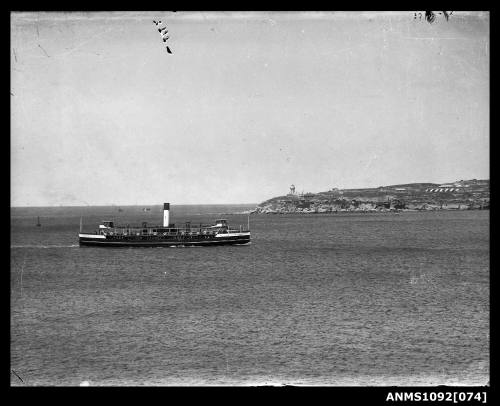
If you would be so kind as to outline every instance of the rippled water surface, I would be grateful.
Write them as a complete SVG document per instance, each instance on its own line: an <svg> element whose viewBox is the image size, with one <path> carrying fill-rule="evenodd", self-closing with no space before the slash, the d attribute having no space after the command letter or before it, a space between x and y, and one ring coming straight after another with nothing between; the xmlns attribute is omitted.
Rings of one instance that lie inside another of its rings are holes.
<svg viewBox="0 0 500 406"><path fill-rule="evenodd" d="M113 219L119 223L162 222L161 206L144 213L138 207L108 207L11 209L11 366L25 383L11 373L11 385L77 385L86 380L92 385L214 385L294 384L321 385L430 385L443 384L482 385L489 381L489 211L305 215L251 215L252 245L245 246L177 248L79 248L77 241L80 217L89 231L102 220ZM247 215L235 214L253 206L171 206L171 222L210 222L223 213L231 225L247 224ZM43 227L34 227L38 215Z"/></svg>

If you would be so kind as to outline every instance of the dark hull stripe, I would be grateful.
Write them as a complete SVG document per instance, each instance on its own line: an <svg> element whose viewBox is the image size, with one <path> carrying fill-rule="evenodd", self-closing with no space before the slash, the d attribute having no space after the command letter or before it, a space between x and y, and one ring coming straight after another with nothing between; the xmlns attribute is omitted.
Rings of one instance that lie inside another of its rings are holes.
<svg viewBox="0 0 500 406"><path fill-rule="evenodd" d="M238 239L233 239L202 241L140 241L132 241L128 242L124 241L96 240L80 239L80 245L89 246L98 246L121 247L161 247L184 246L209 246L232 245L237 245L248 244L251 240L248 238L240 238Z"/></svg>

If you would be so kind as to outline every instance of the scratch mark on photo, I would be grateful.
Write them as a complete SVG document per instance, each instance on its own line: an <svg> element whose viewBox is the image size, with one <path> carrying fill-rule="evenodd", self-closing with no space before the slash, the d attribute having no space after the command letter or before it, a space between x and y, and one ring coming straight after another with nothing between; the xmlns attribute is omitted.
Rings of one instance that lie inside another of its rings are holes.
<svg viewBox="0 0 500 406"><path fill-rule="evenodd" d="M43 52L45 53L47 57L50 57L48 54L40 44L38 44L38 48L39 46L41 50L42 49Z"/></svg>
<svg viewBox="0 0 500 406"><path fill-rule="evenodd" d="M22 382L24 383L23 379L13 370L11 370L16 377Z"/></svg>

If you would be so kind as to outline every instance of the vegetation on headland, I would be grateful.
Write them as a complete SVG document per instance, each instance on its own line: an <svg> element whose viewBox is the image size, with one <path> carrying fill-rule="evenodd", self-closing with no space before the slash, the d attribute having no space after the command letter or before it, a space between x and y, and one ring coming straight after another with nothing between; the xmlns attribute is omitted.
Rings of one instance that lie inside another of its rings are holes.
<svg viewBox="0 0 500 406"><path fill-rule="evenodd" d="M490 201L489 180L480 180L472 179L443 184L427 183L416 183L358 189L340 189L334 188L325 192L296 194L292 185L291 192L286 195L273 198L260 203L251 213L279 214L292 213L321 213L344 212L375 212L437 210L466 210L489 209Z"/></svg>

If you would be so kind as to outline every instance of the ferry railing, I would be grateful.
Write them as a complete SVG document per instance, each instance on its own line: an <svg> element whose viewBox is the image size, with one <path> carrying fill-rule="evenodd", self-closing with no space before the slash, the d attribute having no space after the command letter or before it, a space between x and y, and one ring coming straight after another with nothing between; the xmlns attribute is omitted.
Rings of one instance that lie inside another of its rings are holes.
<svg viewBox="0 0 500 406"><path fill-rule="evenodd" d="M116 227L100 230L95 233L102 234L125 236L177 236L192 235L190 236L199 235L214 235L225 231L228 233L234 233L249 232L249 230L242 227L241 225L239 229L224 227L203 226L201 227L183 227L167 229L164 232L162 227L158 227L156 232L153 227L148 227L144 233L145 228L129 227L131 228L123 227Z"/></svg>

